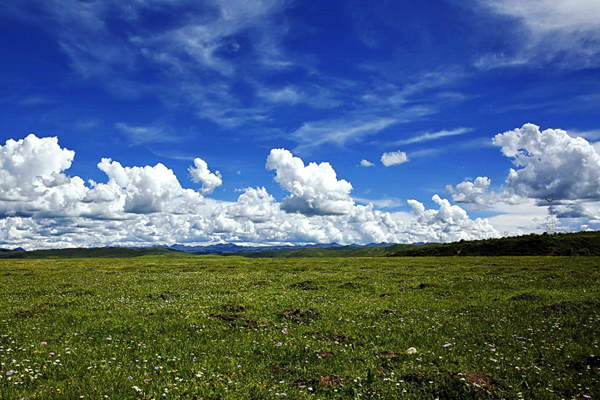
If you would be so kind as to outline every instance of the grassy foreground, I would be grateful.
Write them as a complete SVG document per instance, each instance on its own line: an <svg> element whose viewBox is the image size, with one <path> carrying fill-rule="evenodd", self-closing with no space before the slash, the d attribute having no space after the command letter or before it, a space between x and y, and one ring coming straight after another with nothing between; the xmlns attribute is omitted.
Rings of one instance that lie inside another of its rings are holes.
<svg viewBox="0 0 600 400"><path fill-rule="evenodd" d="M599 398L600 394L600 257L412 258L358 258L252 259L237 257L199 257L171 254L122 259L108 258L24 260L0 260L0 399L76 399L195 398L199 399L418 398Z"/></svg>

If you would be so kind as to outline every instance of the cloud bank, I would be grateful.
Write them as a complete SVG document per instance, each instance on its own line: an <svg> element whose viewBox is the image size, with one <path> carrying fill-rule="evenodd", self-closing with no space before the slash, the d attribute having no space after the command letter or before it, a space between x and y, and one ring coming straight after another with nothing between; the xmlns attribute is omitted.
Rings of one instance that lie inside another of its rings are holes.
<svg viewBox="0 0 600 400"><path fill-rule="evenodd" d="M211 172L203 160L197 157L189 170L193 179L204 184L199 191L182 187L172 170L160 163L153 166L124 166L109 158L102 158L97 167L107 175L107 181L99 183L66 174L75 156L74 151L60 147L57 138L30 135L23 139L8 141L0 147L0 243L3 247L50 248L56 247L117 245L126 246L183 243L189 244L231 242L244 244L321 243L344 243L443 241L498 236L498 232L484 219L471 219L465 210L436 195L433 199L439 209L429 210L416 200L408 201L414 213L379 211L372 204L356 205L350 196L352 184L339 178L330 163L305 163L286 149L272 149L267 158L266 167L275 172L275 180L288 194L280 203L263 187L244 189L236 201L215 200L205 196L222 183L220 174Z"/></svg>

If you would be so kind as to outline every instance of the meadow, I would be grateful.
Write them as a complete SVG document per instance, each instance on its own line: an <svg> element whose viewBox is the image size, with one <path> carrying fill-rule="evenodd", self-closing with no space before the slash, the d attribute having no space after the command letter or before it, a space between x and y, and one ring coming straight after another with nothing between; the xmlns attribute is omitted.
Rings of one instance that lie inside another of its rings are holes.
<svg viewBox="0 0 600 400"><path fill-rule="evenodd" d="M342 398L385 399L464 399L495 398L587 399L600 397L600 257L549 257L291 258L253 259L240 257L194 256L175 253L127 258L0 259L0 399L195 399L319 399Z"/></svg>

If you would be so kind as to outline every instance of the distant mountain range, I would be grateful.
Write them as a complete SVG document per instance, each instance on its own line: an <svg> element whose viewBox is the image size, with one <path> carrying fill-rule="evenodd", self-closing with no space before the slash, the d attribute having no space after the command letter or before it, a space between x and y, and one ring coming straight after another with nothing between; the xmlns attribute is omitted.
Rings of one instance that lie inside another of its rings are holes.
<svg viewBox="0 0 600 400"><path fill-rule="evenodd" d="M114 247L90 248L79 248L25 251L21 248L11 249L0 249L0 258L35 258L116 257L135 257L147 255L189 256L198 255L219 255L240 256L256 258L315 257L365 257L388 256L513 256L536 255L583 255L600 256L600 231L557 234L534 234L505 238L444 243L425 243L402 244L376 243L364 245L341 245L336 243L293 246L242 246L235 244L219 244L203 246L188 246L180 244L169 246L161 246L134 248Z"/></svg>
<svg viewBox="0 0 600 400"><path fill-rule="evenodd" d="M348 247L337 243L319 244L297 245L262 246L242 246L230 243L219 244L202 246L189 246L180 244L176 244L166 247L170 249L188 253L200 254L227 254L248 253L259 252L284 251L302 249L336 248L341 247ZM364 245L351 245L351 247L359 248L376 247L386 247L393 244L388 243L372 243Z"/></svg>

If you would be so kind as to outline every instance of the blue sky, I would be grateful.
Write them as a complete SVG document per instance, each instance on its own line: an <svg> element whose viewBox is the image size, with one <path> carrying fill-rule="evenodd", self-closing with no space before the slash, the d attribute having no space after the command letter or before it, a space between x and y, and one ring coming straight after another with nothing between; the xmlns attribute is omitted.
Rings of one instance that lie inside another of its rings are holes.
<svg viewBox="0 0 600 400"><path fill-rule="evenodd" d="M0 246L48 247L72 245L79 235L88 245L102 245L116 239L119 244L188 242L285 243L450 240L544 231L550 217L562 231L600 228L598 164L600 82L600 4L594 0L550 1L484 0L407 2L331 1L326 4L289 1L178 1L140 0L129 3L106 1L22 1L0 4L1 102L0 175L2 224L14 232L0 237ZM131 221L151 228L96 240L116 221ZM182 225L205 219L213 221L173 236L163 222L172 218ZM294 234L282 233L254 214L262 207L271 218L289 223ZM264 195L236 215L241 196L260 192ZM45 166L33 177L19 161L23 158ZM119 169L113 164L97 167L103 157L135 169ZM159 162L176 177L175 181L151 167ZM222 227L213 226L216 215L229 221ZM332 231L329 226L344 226L349 232ZM11 138L18 142L10 151L5 142ZM271 149L287 149L289 153L273 153ZM425 206L422 216L414 200ZM208 167L193 164L199 157ZM37 138L23 142L30 132Z"/></svg>

